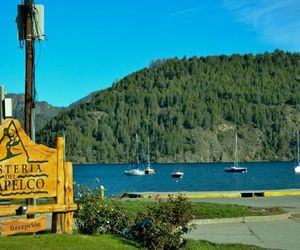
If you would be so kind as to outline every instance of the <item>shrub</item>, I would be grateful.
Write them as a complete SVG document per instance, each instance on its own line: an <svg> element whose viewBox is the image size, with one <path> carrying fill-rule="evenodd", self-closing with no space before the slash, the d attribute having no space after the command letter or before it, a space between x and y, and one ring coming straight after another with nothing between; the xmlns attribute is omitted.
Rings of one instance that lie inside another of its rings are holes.
<svg viewBox="0 0 300 250"><path fill-rule="evenodd" d="M167 200L159 199L155 204L155 205L148 208L146 215L141 215L137 217L135 225L131 228L135 239L143 246L149 249L180 249L185 243L182 236L186 233L191 229L188 225L188 222L193 218L191 204L184 197L180 196L175 199L170 196Z"/></svg>
<svg viewBox="0 0 300 250"><path fill-rule="evenodd" d="M126 214L123 209L117 202L110 200L106 200L101 197L97 191L94 191L87 188L81 188L78 194L78 209L75 214L75 222L77 226L79 233L88 234L93 234L97 235L106 233L115 234L121 234L123 229L131 225L131 221Z"/></svg>
<svg viewBox="0 0 300 250"><path fill-rule="evenodd" d="M184 197L180 196L176 198L170 196L167 200L159 199L153 204L148 206L145 212L134 215L123 208L116 201L110 200L106 200L99 194L99 190L94 191L87 188L81 188L77 194L78 200L78 209L75 214L75 220L79 233L97 235L106 233L113 234L118 234L136 240L140 245L149 249L179 249L183 247L185 243L182 236L190 230L188 223L193 217L191 203L187 201Z"/></svg>

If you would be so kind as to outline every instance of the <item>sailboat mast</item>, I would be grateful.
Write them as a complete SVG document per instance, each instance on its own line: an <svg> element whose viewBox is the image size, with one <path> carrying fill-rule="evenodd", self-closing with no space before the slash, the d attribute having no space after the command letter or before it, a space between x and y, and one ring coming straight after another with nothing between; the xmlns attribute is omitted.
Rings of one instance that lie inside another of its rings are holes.
<svg viewBox="0 0 300 250"><path fill-rule="evenodd" d="M148 142L147 149L147 159L148 167L150 167L150 144L149 137L148 135L147 142Z"/></svg>
<svg viewBox="0 0 300 250"><path fill-rule="evenodd" d="M297 150L297 159L296 160L298 164L299 162L299 130L297 133L297 146L296 144Z"/></svg>
<svg viewBox="0 0 300 250"><path fill-rule="evenodd" d="M139 164L139 149L138 147L139 145L138 146L139 142L138 134L136 134L136 163Z"/></svg>
<svg viewBox="0 0 300 250"><path fill-rule="evenodd" d="M238 167L236 166L238 166L237 159L237 132L235 135L235 159L234 166Z"/></svg>

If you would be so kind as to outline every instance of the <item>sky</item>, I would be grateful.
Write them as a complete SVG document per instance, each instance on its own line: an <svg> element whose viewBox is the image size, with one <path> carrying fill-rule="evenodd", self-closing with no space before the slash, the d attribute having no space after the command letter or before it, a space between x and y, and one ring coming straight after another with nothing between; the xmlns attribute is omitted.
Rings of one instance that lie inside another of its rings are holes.
<svg viewBox="0 0 300 250"><path fill-rule="evenodd" d="M36 86L38 101L45 101L55 106L67 106L93 92L111 87L113 83L132 73L149 66L152 61L159 59L227 54L238 54L272 52L276 49L293 52L300 52L300 0L141 0L86 0L82 2L67 0L35 0L35 4L43 4L45 9L45 41L35 43L36 59ZM0 0L0 85L4 85L6 93L25 93L25 48L21 49L16 35L17 29L15 21L17 12L17 5L24 1L18 0Z"/></svg>

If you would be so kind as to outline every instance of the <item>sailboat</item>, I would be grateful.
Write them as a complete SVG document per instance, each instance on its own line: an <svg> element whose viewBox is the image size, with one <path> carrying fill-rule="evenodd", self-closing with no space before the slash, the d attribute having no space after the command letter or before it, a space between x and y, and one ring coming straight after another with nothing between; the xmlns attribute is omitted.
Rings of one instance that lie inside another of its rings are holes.
<svg viewBox="0 0 300 250"><path fill-rule="evenodd" d="M145 174L149 175L154 174L155 174L155 171L152 167L151 169L150 156L150 142L149 137L148 135L147 152L147 168L145 170Z"/></svg>
<svg viewBox="0 0 300 250"><path fill-rule="evenodd" d="M124 171L124 174L130 176L141 176L145 175L145 171L144 169L140 169L139 154L139 147L138 149L139 139L137 133L136 135L136 162L133 164L131 169L127 170Z"/></svg>
<svg viewBox="0 0 300 250"><path fill-rule="evenodd" d="M247 168L243 167L239 167L237 157L237 132L235 135L235 157L234 164L233 166L224 168L225 173L226 172L233 173L247 173Z"/></svg>
<svg viewBox="0 0 300 250"><path fill-rule="evenodd" d="M300 166L299 151L299 132L297 132L297 138L296 151L295 156L296 156L295 158L296 164L294 168L294 170L296 174L300 174Z"/></svg>
<svg viewBox="0 0 300 250"><path fill-rule="evenodd" d="M176 171L171 172L171 177L174 178L179 179L183 177L184 176L184 172L180 170L176 170ZM175 156L175 163L176 161L176 154Z"/></svg>
<svg viewBox="0 0 300 250"><path fill-rule="evenodd" d="M182 178L184 174L184 173L185 172L181 171L177 170L179 171L175 171L171 173L171 177L176 178Z"/></svg>

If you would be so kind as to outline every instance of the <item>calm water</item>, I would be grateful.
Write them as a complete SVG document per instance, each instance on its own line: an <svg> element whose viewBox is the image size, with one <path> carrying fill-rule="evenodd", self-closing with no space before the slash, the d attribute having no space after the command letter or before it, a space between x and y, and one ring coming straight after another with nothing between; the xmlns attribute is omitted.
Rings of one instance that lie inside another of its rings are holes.
<svg viewBox="0 0 300 250"><path fill-rule="evenodd" d="M295 189L300 188L300 175L294 175L293 162L262 162L258 163L245 163L240 165L248 168L248 173L243 174L237 173L228 173L224 172L224 167L231 166L231 163L183 164L153 164L152 166L157 173L153 175L137 176L125 176L123 171L129 168L129 164L106 164L84 165L74 165L74 179L76 183L93 188L99 185L103 185L106 189L106 196L108 197L112 195L119 194L126 192L147 192L156 191L167 192L190 191L223 191L246 190L263 190L286 189ZM170 177L170 173L176 170L184 171L184 176L180 181ZM100 178L100 182L98 185L94 179Z"/></svg>

